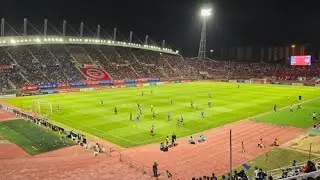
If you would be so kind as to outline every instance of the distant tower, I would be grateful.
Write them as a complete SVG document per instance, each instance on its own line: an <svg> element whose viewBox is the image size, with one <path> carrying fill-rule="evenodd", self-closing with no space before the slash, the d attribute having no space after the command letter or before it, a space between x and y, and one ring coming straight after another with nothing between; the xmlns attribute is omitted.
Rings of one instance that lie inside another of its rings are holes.
<svg viewBox="0 0 320 180"><path fill-rule="evenodd" d="M203 22L201 36L199 48L198 57L200 59L204 59L206 56L206 29L207 19L211 16L212 12L212 9L204 8L202 9L201 10L201 16L203 20Z"/></svg>

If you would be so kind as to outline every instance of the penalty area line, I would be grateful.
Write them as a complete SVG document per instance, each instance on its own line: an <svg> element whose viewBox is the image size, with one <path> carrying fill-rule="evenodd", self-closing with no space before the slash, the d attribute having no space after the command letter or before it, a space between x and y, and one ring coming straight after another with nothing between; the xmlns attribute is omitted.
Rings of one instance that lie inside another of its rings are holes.
<svg viewBox="0 0 320 180"><path fill-rule="evenodd" d="M139 145L139 143L132 141L116 135L113 135L111 134L96 128L89 126L81 124L72 120L68 118L63 118L63 119L68 121L79 125L87 128L92 129L96 131L100 132L109 136L111 136L125 141L136 145ZM89 134L93 135L94 134L89 133Z"/></svg>

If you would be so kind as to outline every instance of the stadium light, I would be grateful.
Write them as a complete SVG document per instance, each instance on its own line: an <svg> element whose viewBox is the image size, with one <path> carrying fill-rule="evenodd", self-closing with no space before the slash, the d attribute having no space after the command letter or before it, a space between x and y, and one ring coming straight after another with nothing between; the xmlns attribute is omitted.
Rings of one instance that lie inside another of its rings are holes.
<svg viewBox="0 0 320 180"><path fill-rule="evenodd" d="M206 26L208 18L212 15L212 9L210 7L206 6L205 7L201 9L200 14L203 20L202 30L201 33L201 37L199 46L198 59L204 59L206 56Z"/></svg>
<svg viewBox="0 0 320 180"><path fill-rule="evenodd" d="M291 44L291 48L295 48L295 47L294 43L292 46Z"/></svg>
<svg viewBox="0 0 320 180"><path fill-rule="evenodd" d="M215 52L213 51L215 50L210 50L211 53Z"/></svg>
<svg viewBox="0 0 320 180"><path fill-rule="evenodd" d="M13 38L12 40L11 38L10 43L15 44L16 42Z"/></svg>
<svg viewBox="0 0 320 180"><path fill-rule="evenodd" d="M212 9L208 8L204 8L202 9L201 10L201 16L203 17L207 17L211 16L212 12Z"/></svg>
<svg viewBox="0 0 320 180"><path fill-rule="evenodd" d="M176 53L179 53L178 49L177 51L176 49Z"/></svg>

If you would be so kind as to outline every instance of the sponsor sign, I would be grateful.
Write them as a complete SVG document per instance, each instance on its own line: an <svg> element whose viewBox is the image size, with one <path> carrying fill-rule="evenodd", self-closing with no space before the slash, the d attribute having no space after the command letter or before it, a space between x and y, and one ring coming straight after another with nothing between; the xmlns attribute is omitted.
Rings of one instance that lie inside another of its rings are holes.
<svg viewBox="0 0 320 180"><path fill-rule="evenodd" d="M57 84L57 87L69 87L69 84L67 83L61 83Z"/></svg>
<svg viewBox="0 0 320 180"><path fill-rule="evenodd" d="M57 84L53 83L47 83L45 84L38 84L38 88L41 89L45 89L56 88L57 86Z"/></svg>
<svg viewBox="0 0 320 180"><path fill-rule="evenodd" d="M143 78L141 79L137 79L138 82L148 82L148 78Z"/></svg>
<svg viewBox="0 0 320 180"><path fill-rule="evenodd" d="M99 85L100 83L100 81L89 81L83 80L85 81L81 81L87 84L88 86L93 85Z"/></svg>
<svg viewBox="0 0 320 180"><path fill-rule="evenodd" d="M86 92L95 90L95 88L82 88L81 87L80 92Z"/></svg>
<svg viewBox="0 0 320 180"><path fill-rule="evenodd" d="M229 80L230 83L237 83L237 80Z"/></svg>
<svg viewBox="0 0 320 180"><path fill-rule="evenodd" d="M292 83L293 86L303 86L303 83Z"/></svg>
<svg viewBox="0 0 320 180"><path fill-rule="evenodd" d="M126 82L123 80L113 80L114 84L120 84Z"/></svg>
<svg viewBox="0 0 320 180"><path fill-rule="evenodd" d="M124 83L133 83L137 81L134 79L129 79L124 81L126 82Z"/></svg>
<svg viewBox="0 0 320 180"><path fill-rule="evenodd" d="M107 80L102 80L101 82L100 80L100 85L109 85L113 84L113 81Z"/></svg>
<svg viewBox="0 0 320 180"><path fill-rule="evenodd" d="M4 99L16 97L16 95L14 94L11 94L7 95L2 95L1 94L0 99Z"/></svg>
<svg viewBox="0 0 320 180"><path fill-rule="evenodd" d="M34 85L32 86L25 86L21 88L21 90L26 91L37 90L38 88L38 86Z"/></svg>
<svg viewBox="0 0 320 180"><path fill-rule="evenodd" d="M86 83L84 82L73 82L68 84L71 85L73 87L86 86Z"/></svg>
<svg viewBox="0 0 320 180"><path fill-rule="evenodd" d="M149 78L148 81L151 82L156 82L160 81L160 78Z"/></svg>

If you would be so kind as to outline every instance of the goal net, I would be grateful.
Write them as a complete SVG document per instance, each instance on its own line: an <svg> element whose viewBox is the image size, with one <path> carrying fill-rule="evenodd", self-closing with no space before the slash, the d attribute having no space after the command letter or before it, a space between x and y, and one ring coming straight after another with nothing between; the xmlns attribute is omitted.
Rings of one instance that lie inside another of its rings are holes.
<svg viewBox="0 0 320 180"><path fill-rule="evenodd" d="M52 114L52 103L47 101L39 100L33 100L31 106L31 110L32 112L41 116L48 116Z"/></svg>
<svg viewBox="0 0 320 180"><path fill-rule="evenodd" d="M250 83L255 83L266 84L267 83L267 79L261 78L251 78L250 81Z"/></svg>

